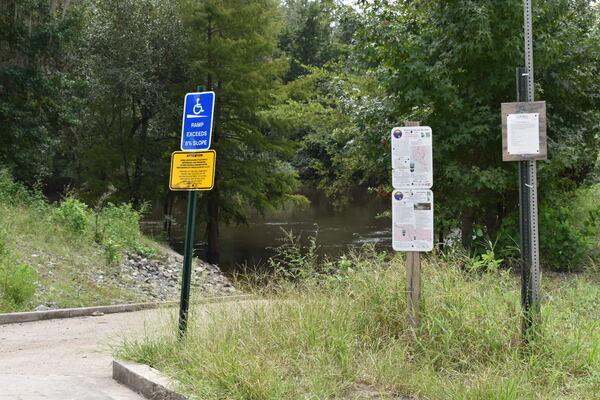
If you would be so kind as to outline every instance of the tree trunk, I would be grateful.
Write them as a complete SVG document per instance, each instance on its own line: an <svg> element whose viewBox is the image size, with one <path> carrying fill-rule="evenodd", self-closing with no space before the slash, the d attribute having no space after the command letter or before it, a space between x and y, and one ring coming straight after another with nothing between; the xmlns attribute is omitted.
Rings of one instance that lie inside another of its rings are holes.
<svg viewBox="0 0 600 400"><path fill-rule="evenodd" d="M163 206L163 214L164 218L163 225L163 230L165 233L168 242L172 241L171 240L172 216L172 211L173 207L174 197L169 189L167 189Z"/></svg>
<svg viewBox="0 0 600 400"><path fill-rule="evenodd" d="M134 174L132 188L132 194L131 198L133 207L138 210L139 210L142 204L142 180L144 164L144 151L145 151L148 133L149 122L151 115L147 107L141 107L141 128L139 144L136 157L134 164Z"/></svg>
<svg viewBox="0 0 600 400"><path fill-rule="evenodd" d="M463 245L466 249L470 248L472 236L473 228L474 210L471 208L467 208L463 213L462 217L461 226L461 240Z"/></svg>
<svg viewBox="0 0 600 400"><path fill-rule="evenodd" d="M68 8L71 0L65 0L63 4L61 19L65 19Z"/></svg>
<svg viewBox="0 0 600 400"><path fill-rule="evenodd" d="M497 236L503 216L503 205L501 201L498 202L489 207L486 217L485 222L489 238L493 241L497 238Z"/></svg>
<svg viewBox="0 0 600 400"><path fill-rule="evenodd" d="M207 212L207 225L206 229L207 239L207 262L217 265L219 264L219 248L218 244L219 230L219 176L218 171L215 175L215 184L212 190L208 193ZM215 96L213 128L212 141L211 139L212 148L218 150L220 122L221 111L216 96ZM207 42L210 43L212 39L212 25L210 16L209 15L207 27ZM212 73L207 73L207 90L213 90L213 82ZM210 53L210 46L208 46L209 50L208 58L209 64L213 57Z"/></svg>
<svg viewBox="0 0 600 400"><path fill-rule="evenodd" d="M215 176L215 183L213 189L208 193L207 210L207 260L209 263L218 265L219 261L219 250L218 246L219 228L219 208L220 204L219 199L219 180L218 167ZM212 142L212 148L216 150L218 149L218 139L219 125L218 123L220 115L219 108L217 107L214 114L215 115ZM215 98L215 107L217 106L217 102Z"/></svg>

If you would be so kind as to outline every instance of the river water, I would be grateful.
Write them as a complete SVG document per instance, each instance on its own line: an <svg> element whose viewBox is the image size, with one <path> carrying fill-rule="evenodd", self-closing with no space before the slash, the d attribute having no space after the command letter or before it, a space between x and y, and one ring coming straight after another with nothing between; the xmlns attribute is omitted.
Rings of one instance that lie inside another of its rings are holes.
<svg viewBox="0 0 600 400"><path fill-rule="evenodd" d="M359 247L367 243L372 243L383 249L389 249L391 245L391 223L389 218L375 218L380 213L390 208L389 201L368 193L363 189L355 189L351 200L347 206L341 209L334 208L330 200L320 191L306 189L302 192L310 201L310 205L304 207L290 206L282 210L269 213L263 217L255 213L251 213L248 225L220 226L220 268L229 273L242 269L244 265L261 268L266 267L268 259L274 254L274 248L282 244L285 230L301 236L303 243L307 243L310 236L316 235L319 255L335 257L353 247ZM182 252L185 220L185 196L177 199L173 208L173 215L175 222L172 227L169 242L176 251ZM157 206L141 225L147 233L164 235L162 207ZM199 224L196 237L200 239L195 242L195 255L205 260L206 244L204 239L205 224Z"/></svg>

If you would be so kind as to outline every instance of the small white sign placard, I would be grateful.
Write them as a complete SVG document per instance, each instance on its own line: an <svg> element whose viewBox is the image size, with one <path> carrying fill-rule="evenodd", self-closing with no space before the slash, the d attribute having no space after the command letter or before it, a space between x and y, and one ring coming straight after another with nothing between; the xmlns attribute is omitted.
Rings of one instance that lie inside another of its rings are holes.
<svg viewBox="0 0 600 400"><path fill-rule="evenodd" d="M426 126L414 126L410 127L396 127L391 130L392 164L392 183L394 188L427 189L431 188L433 183L432 142L432 131L430 127Z"/></svg>
<svg viewBox="0 0 600 400"><path fill-rule="evenodd" d="M517 155L536 154L540 152L539 127L539 113L522 113L518 114L509 114L507 117L507 150L509 155Z"/></svg>
<svg viewBox="0 0 600 400"><path fill-rule="evenodd" d="M393 222L392 235L392 246L395 251L431 251L433 248L433 192L430 190L402 190L394 190L392 197L392 218Z"/></svg>

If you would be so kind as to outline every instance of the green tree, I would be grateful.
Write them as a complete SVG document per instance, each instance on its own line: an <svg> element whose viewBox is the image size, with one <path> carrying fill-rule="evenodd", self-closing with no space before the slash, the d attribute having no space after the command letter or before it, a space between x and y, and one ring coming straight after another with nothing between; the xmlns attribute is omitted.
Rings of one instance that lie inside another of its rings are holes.
<svg viewBox="0 0 600 400"><path fill-rule="evenodd" d="M258 114L273 101L272 92L278 85L287 64L279 56L276 48L281 19L280 8L275 0L207 0L202 2L190 1L184 4L184 21L189 31L191 72L191 81L188 86L193 90L199 83L216 93L212 146L217 152L217 166L215 188L201 196L200 203L205 211L203 218L207 224L208 261L216 264L219 260L218 241L219 223L245 223L246 211L251 208L261 212L282 205L288 200L298 198L291 195L297 183L295 170L284 161L290 154L293 148L286 138L276 134Z"/></svg>
<svg viewBox="0 0 600 400"><path fill-rule="evenodd" d="M10 168L15 177L30 183L51 175L54 168L52 164L60 138L61 130L72 123L72 110L66 90L71 82L65 73L70 64L65 58L66 49L80 31L80 14L74 10L69 1L20 0L0 1L0 163Z"/></svg>
<svg viewBox="0 0 600 400"><path fill-rule="evenodd" d="M285 0L283 4L285 23L279 37L279 46L290 58L290 68L285 77L285 81L291 81L303 74L307 73L306 66L312 66L321 67L331 60L339 56L342 50L342 45L336 41L335 11L338 7L334 2L318 0Z"/></svg>
<svg viewBox="0 0 600 400"><path fill-rule="evenodd" d="M383 159L389 160L389 154L381 148L382 131L393 121L389 105L384 99L387 95L377 82L376 77L363 63L352 54L353 37L361 17L353 8L338 2L324 1L291 0L284 3L287 24L280 38L280 45L291 59L291 67L287 77L290 81L277 93L279 100L264 113L280 131L285 132L301 145L292 162L305 183L314 184L332 198L337 206L343 206L350 196L349 188L359 185L378 185L381 181Z"/></svg>
<svg viewBox="0 0 600 400"><path fill-rule="evenodd" d="M79 47L75 49L80 56L80 67L77 71L80 85L72 92L80 102L79 126L67 133L63 143L66 152L70 153L74 171L83 182L89 198L94 198L105 192L111 182L119 191L121 199L130 201L138 208L144 199L155 198L156 192L165 192L168 171L168 155L178 143L177 121L180 117L180 99L175 87L185 80L185 37L177 1L147 0L91 0L86 8L86 27Z"/></svg>
<svg viewBox="0 0 600 400"><path fill-rule="evenodd" d="M515 101L515 68L523 64L522 0L482 1L467 0L463 1L430 0L417 2L397 1L375 1L364 6L365 22L360 32L358 47L383 83L398 115L420 120L434 128L434 143L435 189L443 223L461 226L465 244L469 243L474 224L486 225L491 236L497 231L503 219L517 207L517 180L515 163L502 163L499 108L500 102ZM539 162L540 194L542 203L559 190L576 187L584 182L596 162L598 144L599 58L597 30L598 19L589 0L541 0L534 3L534 53L536 73L536 99L547 100L549 120L549 162Z"/></svg>
<svg viewBox="0 0 600 400"><path fill-rule="evenodd" d="M378 186L385 182L382 178L390 169L390 153L386 143L388 127L395 123L396 113L373 73L356 68L350 68L348 62L339 62L320 68L310 68L310 72L287 84L279 93L280 101L262 113L279 129L301 144L293 160L303 182L314 185L331 198L336 206L343 207L351 197L350 189L359 186Z"/></svg>

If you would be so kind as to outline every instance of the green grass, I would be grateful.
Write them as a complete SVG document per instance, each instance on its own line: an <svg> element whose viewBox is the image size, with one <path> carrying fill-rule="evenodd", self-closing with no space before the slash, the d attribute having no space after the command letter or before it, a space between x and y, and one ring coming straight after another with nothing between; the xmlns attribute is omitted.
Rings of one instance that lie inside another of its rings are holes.
<svg viewBox="0 0 600 400"><path fill-rule="evenodd" d="M96 231L95 216L89 208L73 199L69 199L58 205L51 205L41 197L12 181L5 171L0 170L0 259L0 312L29 311L41 304L50 304L61 308L111 304L115 302L141 301L140 294L120 287L115 283L105 282L97 284L95 278L100 274L107 276L117 274L115 267L118 256L122 250L149 251L155 247L154 243L140 234L136 214L126 207L109 206L105 208L103 222Z"/></svg>
<svg viewBox="0 0 600 400"><path fill-rule="evenodd" d="M31 310L40 304L53 304L61 308L111 304L116 298L125 301L135 301L139 295L130 291L111 284L96 285L95 279L98 274L109 275L113 267L107 261L104 249L88 237L75 234L55 221L43 211L37 211L28 206L15 206L0 204L0 218L3 222L2 231L11 253L0 264L3 271L18 265L25 265L36 271L35 283L38 288L36 295L18 304L0 306L0 312L23 311Z"/></svg>
<svg viewBox="0 0 600 400"><path fill-rule="evenodd" d="M178 341L174 332L125 343L117 349L117 356L152 365L182 382L181 390L193 398L206 399L335 399L369 398L359 393L378 392L381 399L396 399L406 396L419 399L600 399L600 275L597 270L582 274L543 276L543 325L539 339L526 345L520 338L520 290L517 276L506 271L487 273L466 273L453 258L433 254L423 262L423 306L420 329L409 330L405 314L405 274L402 258L387 260L373 253L349 255L344 258L345 272L332 275L312 274L295 282L273 279L267 285L253 288L270 301L248 303L236 309L231 306L214 307L205 313L196 313L185 340Z"/></svg>

